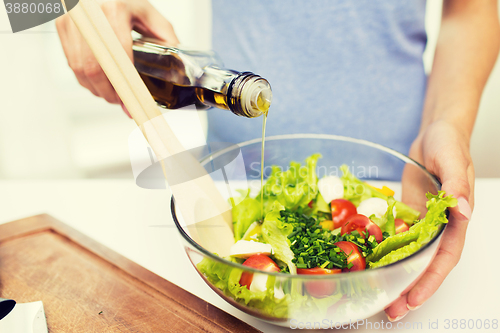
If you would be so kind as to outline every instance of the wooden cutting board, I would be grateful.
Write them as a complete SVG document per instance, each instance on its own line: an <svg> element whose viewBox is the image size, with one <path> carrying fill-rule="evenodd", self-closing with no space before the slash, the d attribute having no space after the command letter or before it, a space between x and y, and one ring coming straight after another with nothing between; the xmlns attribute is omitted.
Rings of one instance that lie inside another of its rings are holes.
<svg viewBox="0 0 500 333"><path fill-rule="evenodd" d="M0 225L0 297L13 299L21 303L42 300L44 305L49 332L155 332L259 332L258 330L171 283L91 239L48 215L44 214Z"/></svg>

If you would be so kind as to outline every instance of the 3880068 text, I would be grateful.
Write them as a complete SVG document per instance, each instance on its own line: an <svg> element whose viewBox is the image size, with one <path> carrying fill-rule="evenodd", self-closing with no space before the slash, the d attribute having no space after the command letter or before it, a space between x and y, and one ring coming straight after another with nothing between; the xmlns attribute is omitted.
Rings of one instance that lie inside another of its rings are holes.
<svg viewBox="0 0 500 333"><path fill-rule="evenodd" d="M499 326L498 319L445 319L443 328L446 329L458 330L461 329L474 330L472 329L479 330L498 330Z"/></svg>
<svg viewBox="0 0 500 333"><path fill-rule="evenodd" d="M62 13L63 9L60 2L48 3L37 3L31 2L33 3L5 3L7 14L15 13L16 14L22 13L26 14L31 13L31 14L40 13L45 13L49 14L54 13Z"/></svg>

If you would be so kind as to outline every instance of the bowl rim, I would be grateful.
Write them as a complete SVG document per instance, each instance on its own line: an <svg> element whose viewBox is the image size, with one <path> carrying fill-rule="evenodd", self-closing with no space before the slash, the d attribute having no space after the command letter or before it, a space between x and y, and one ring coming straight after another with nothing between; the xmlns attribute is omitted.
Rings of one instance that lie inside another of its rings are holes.
<svg viewBox="0 0 500 333"><path fill-rule="evenodd" d="M246 271L274 276L285 277L295 279L320 280L327 280L345 277L345 274L323 275L313 275L293 274L278 272L267 272L230 261L210 252L194 241L184 230L177 218L175 206L175 200L172 194L171 199L171 214L177 229L184 239L191 245L203 254L216 261ZM373 142L361 139L336 135L320 134L288 134L284 135L269 136L265 138L266 142L288 139L326 139L330 140L352 142L378 149L394 156L405 162L418 166L435 184L439 192L442 185L436 176L432 174L421 164L407 156L395 150ZM349 276L360 275L372 271L377 271L390 268L418 255L423 253L428 247L441 238L443 232L448 223L442 225L435 236L425 245L411 255L395 262L381 267L353 272L349 272ZM240 143L215 151L200 159L200 164L205 165L203 164L237 147L243 147L262 142L262 138L258 138ZM449 212L447 208L446 214L449 218Z"/></svg>

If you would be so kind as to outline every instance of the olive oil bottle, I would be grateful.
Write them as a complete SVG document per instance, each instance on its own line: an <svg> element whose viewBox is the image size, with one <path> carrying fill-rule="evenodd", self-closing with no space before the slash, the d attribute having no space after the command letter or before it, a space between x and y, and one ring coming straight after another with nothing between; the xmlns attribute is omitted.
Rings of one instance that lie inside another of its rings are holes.
<svg viewBox="0 0 500 333"><path fill-rule="evenodd" d="M169 109L176 109L190 105L195 105L200 109L214 107L229 110L237 115L252 118L267 114L272 100L272 92L268 81L260 76L249 72L240 72L223 68L222 63L214 52L191 51L162 45L161 41L149 38L141 38L135 40L133 44L134 62L136 68L152 95L158 104Z"/></svg>

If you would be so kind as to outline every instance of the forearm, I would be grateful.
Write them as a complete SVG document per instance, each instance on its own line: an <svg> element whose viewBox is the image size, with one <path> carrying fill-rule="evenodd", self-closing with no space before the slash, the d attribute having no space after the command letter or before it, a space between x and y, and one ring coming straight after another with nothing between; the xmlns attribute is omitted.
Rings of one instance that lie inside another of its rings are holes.
<svg viewBox="0 0 500 333"><path fill-rule="evenodd" d="M443 16L432 71L428 81L427 91L422 120L421 131L425 130L430 123L437 121L445 121L453 124L468 140L472 132L482 92L485 84L497 58L500 45L500 28L498 19L497 0L445 0L443 6Z"/></svg>

